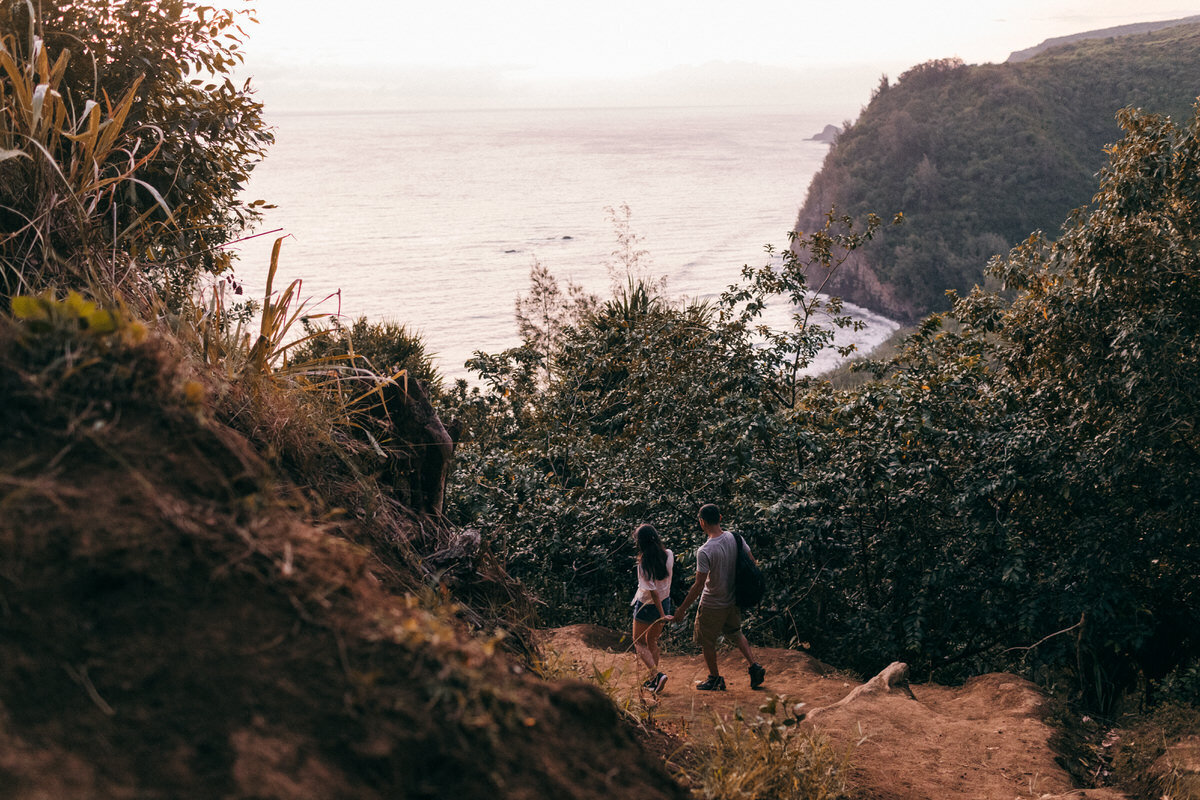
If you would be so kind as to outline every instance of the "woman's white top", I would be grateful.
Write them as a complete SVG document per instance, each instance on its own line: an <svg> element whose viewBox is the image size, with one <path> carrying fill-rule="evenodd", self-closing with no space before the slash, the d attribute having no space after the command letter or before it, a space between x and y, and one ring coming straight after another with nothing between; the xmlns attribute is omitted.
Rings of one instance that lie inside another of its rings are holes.
<svg viewBox="0 0 1200 800"><path fill-rule="evenodd" d="M672 580L674 556L672 550L666 548L666 564L667 572L666 577L660 580L654 580L647 576L640 566L640 561L636 569L638 584L638 590L634 597L634 601L640 601L644 603L654 603L654 598L650 592L656 592L659 599L669 598Z"/></svg>

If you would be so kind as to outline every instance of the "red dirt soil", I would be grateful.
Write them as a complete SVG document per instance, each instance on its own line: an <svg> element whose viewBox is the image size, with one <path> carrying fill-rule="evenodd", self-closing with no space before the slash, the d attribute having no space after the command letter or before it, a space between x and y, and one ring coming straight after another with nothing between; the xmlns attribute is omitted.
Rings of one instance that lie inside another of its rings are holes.
<svg viewBox="0 0 1200 800"><path fill-rule="evenodd" d="M654 727L685 740L703 738L715 714L727 718L739 707L751 715L771 695L785 695L789 703L804 702L810 724L839 743L858 743L851 759L854 797L875 800L1046 800L1057 799L1120 800L1126 796L1108 789L1077 790L1050 746L1053 730L1045 720L1046 699L1032 683L1011 674L989 674L972 679L963 686L911 685L912 697L902 688L864 691L841 703L859 685L801 651L755 647L756 659L766 668L766 682L757 692L750 689L745 663L736 649L723 651L718 659L729 690L722 692L700 692L693 686L707 674L701 655L664 655L659 668L669 676L665 691L656 699L638 688L647 671L631 650L629 635L593 626L579 625L544 632L543 647L575 665L585 674L610 669L619 695L644 704Z"/></svg>

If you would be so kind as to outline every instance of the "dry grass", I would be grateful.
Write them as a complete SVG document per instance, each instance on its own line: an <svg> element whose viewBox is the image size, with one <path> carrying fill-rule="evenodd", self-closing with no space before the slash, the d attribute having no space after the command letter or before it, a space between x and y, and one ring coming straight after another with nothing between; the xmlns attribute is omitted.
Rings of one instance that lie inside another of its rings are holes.
<svg viewBox="0 0 1200 800"><path fill-rule="evenodd" d="M657 698L642 689L640 670L620 670L620 662L628 654L613 654L611 658L583 663L548 645L537 663L537 674L547 680L576 679L598 685L627 720L648 737L666 736L657 749L677 778L697 800L837 800L849 797L850 759L857 744L843 748L803 723L803 703L795 703L780 695L772 696L750 716L739 708L730 719L714 715L710 720L691 718L675 726L670 736L659 724Z"/></svg>
<svg viewBox="0 0 1200 800"><path fill-rule="evenodd" d="M50 285L101 286L109 293L121 291L142 295L145 287L124 258L115 258L117 252L136 252L139 238L150 229L149 218L159 210L171 221L171 211L156 190L136 175L156 155L162 143L161 130L144 127L133 129L128 120L141 81L140 77L114 102L106 96L91 97L79 106L60 91L70 58L70 52L49 53L44 41L31 30L23 37L14 32L0 37L0 71L8 81L0 83L0 207L4 208L6 223L0 230L0 286L8 295L39 290ZM153 195L156 204L121 230L108 231L104 215L123 203L132 184Z"/></svg>
<svg viewBox="0 0 1200 800"><path fill-rule="evenodd" d="M732 719L714 718L712 743L697 750L680 769L681 778L692 788L694 796L706 800L837 800L848 796L848 778L852 748L840 749L825 736L802 724L801 704L791 704L784 696L776 696L760 707L753 719L738 710Z"/></svg>
<svg viewBox="0 0 1200 800"><path fill-rule="evenodd" d="M1188 772L1172 761L1169 751L1170 746L1188 736L1194 736L1200 729L1200 710L1193 706L1167 703L1138 719L1135 723L1115 732L1116 743L1113 748L1111 781L1132 793L1134 797L1168 800L1200 800L1200 781L1195 772Z"/></svg>

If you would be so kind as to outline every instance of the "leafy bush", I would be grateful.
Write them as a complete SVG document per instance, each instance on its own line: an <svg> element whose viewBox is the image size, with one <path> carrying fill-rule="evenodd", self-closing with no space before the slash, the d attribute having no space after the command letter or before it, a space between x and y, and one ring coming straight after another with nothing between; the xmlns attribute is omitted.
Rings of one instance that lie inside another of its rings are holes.
<svg viewBox="0 0 1200 800"><path fill-rule="evenodd" d="M191 2L50 0L34 3L6 0L0 7L0 263L0 284L7 295L54 285L79 288L90 283L102 290L144 295L146 281L178 308L200 273L224 274L231 267L231 254L221 248L259 216L260 201L246 203L239 197L250 172L272 140L248 85L236 87L224 73L241 59L241 12L199 6ZM123 257L114 264L113 249Z"/></svg>
<svg viewBox="0 0 1200 800"><path fill-rule="evenodd" d="M404 325L389 321L371 322L365 317L360 317L348 327L341 325L335 316L328 327L321 327L307 318L303 322L306 338L290 353L290 360L296 364L342 360L354 361L381 375L396 375L402 372L409 378L418 379L426 383L434 394L441 394L442 381L420 335L412 332Z"/></svg>
<svg viewBox="0 0 1200 800"><path fill-rule="evenodd" d="M1173 670L1164 678L1159 687L1167 701L1200 708L1200 659L1196 659L1188 663L1181 664Z"/></svg>

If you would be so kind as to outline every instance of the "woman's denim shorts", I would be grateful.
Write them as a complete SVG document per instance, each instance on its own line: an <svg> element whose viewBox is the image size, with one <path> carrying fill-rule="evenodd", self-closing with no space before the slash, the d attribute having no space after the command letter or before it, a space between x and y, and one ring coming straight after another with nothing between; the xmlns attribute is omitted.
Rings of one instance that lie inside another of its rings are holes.
<svg viewBox="0 0 1200 800"><path fill-rule="evenodd" d="M646 623L652 623L660 619L657 607L654 603L645 603L640 601L636 601L633 605L633 619ZM664 612L668 615L672 613L673 605L670 598L665 598L661 601Z"/></svg>

